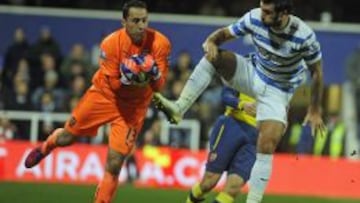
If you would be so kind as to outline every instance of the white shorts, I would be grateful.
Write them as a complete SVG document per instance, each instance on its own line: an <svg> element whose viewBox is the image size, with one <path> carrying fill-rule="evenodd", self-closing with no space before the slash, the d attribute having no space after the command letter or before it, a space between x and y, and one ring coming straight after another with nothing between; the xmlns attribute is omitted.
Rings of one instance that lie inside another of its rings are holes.
<svg viewBox="0 0 360 203"><path fill-rule="evenodd" d="M250 58L246 58L240 55L235 54L237 62L236 71L233 78L229 81L223 80L226 84L242 93L246 94L253 97L257 99L257 110L256 119L259 123L259 121L270 120L274 120L279 121L287 125L287 116L288 106L291 99L294 94L290 92L286 92L266 83L260 78L256 72L254 65L252 63Z"/></svg>

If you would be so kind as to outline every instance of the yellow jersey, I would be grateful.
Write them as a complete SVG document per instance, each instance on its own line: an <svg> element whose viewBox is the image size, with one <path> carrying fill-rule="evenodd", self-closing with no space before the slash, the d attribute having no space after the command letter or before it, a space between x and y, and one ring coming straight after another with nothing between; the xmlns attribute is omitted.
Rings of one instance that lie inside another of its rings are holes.
<svg viewBox="0 0 360 203"><path fill-rule="evenodd" d="M244 103L248 102L253 103L251 102L255 102L255 99L245 94L240 93L239 95L239 99L238 108L236 108L236 109L230 106L226 106L226 109L224 114L227 116L230 116L236 119L237 120L244 122L252 126L256 127L256 119L255 117L248 114L243 110L243 107Z"/></svg>

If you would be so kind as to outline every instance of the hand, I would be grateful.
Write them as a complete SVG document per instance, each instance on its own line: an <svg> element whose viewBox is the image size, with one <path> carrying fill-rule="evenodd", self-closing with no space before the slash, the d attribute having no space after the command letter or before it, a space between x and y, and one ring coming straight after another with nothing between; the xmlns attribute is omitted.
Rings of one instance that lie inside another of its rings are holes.
<svg viewBox="0 0 360 203"><path fill-rule="evenodd" d="M152 80L157 80L161 77L161 73L158 68L154 59L152 55L146 54L148 55L140 55L132 56L133 58L137 63L142 71L146 73L150 76Z"/></svg>
<svg viewBox="0 0 360 203"><path fill-rule="evenodd" d="M125 60L124 58L120 66L120 71L121 75L120 80L122 84L127 85L131 85L133 82L137 77L137 76L140 72L140 68L136 63L135 61L130 58L131 59L127 58Z"/></svg>
<svg viewBox="0 0 360 203"><path fill-rule="evenodd" d="M303 122L303 126L307 124L308 123L310 123L312 137L318 134L318 131L322 137L323 136L326 131L326 128L323 122L321 115L321 110L319 106L318 108L310 106Z"/></svg>
<svg viewBox="0 0 360 203"><path fill-rule="evenodd" d="M254 102L247 102L243 104L243 111L247 114L254 117L256 116L256 103Z"/></svg>
<svg viewBox="0 0 360 203"><path fill-rule="evenodd" d="M216 59L218 56L218 46L213 42L209 41L205 41L202 46L204 51L208 56L210 60Z"/></svg>

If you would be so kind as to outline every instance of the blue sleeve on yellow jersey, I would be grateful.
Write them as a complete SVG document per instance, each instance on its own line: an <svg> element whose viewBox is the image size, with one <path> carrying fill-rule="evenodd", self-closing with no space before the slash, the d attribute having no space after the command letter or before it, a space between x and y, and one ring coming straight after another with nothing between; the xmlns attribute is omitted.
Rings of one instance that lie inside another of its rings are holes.
<svg viewBox="0 0 360 203"><path fill-rule="evenodd" d="M239 108L238 107L239 99L239 92L233 89L228 87L224 87L222 91L222 101L224 105L229 106L235 109Z"/></svg>

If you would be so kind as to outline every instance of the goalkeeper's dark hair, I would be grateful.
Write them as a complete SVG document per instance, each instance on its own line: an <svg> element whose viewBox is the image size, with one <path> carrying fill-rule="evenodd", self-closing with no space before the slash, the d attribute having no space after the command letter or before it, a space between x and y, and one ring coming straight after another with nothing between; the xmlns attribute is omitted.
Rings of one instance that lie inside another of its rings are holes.
<svg viewBox="0 0 360 203"><path fill-rule="evenodd" d="M139 0L131 0L127 2L126 2L123 7L122 12L123 18L126 19L127 19L127 16L128 18L130 8L134 7L137 8L143 8L147 10L148 9L147 6L146 2Z"/></svg>
<svg viewBox="0 0 360 203"><path fill-rule="evenodd" d="M293 1L291 0L261 0L262 2L267 4L272 3L275 5L275 10L276 12L280 12L287 11L287 13L292 13L293 9Z"/></svg>

